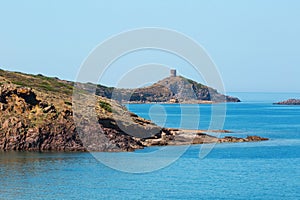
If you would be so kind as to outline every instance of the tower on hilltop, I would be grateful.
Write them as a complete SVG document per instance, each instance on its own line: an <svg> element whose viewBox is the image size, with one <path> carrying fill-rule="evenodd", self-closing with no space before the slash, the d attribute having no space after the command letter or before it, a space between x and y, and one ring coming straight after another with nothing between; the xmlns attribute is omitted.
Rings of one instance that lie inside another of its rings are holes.
<svg viewBox="0 0 300 200"><path fill-rule="evenodd" d="M176 69L171 69L170 72L170 77L176 77Z"/></svg>

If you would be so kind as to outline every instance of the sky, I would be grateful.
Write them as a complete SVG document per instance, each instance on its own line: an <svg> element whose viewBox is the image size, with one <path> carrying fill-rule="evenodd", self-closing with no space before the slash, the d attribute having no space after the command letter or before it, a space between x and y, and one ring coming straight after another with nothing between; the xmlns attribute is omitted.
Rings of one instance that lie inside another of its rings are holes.
<svg viewBox="0 0 300 200"><path fill-rule="evenodd" d="M144 27L157 27L175 30L190 37L204 48L217 67L223 81L226 91L233 92L300 92L300 22L300 1L294 0L208 0L181 1L177 0L118 0L105 1L97 0L88 0L84 1L68 0L59 1L55 0L30 0L24 1L12 0L8 1L0 0L0 68L8 70L58 77L62 79L75 80L82 64L93 49L108 38L121 32ZM130 68L119 69L122 65L134 67L149 63L156 63L177 69L179 74L201 81L201 77L196 76L191 67L177 56L156 52L136 52L136 54L128 55L114 63L107 76L100 80L102 84L113 86L118 78ZM154 76L158 80L168 75L166 69Z"/></svg>

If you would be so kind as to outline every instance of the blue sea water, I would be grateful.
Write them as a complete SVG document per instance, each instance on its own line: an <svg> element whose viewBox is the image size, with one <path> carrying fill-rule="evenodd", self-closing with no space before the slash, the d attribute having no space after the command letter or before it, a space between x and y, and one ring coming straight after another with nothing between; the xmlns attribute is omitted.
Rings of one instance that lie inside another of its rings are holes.
<svg viewBox="0 0 300 200"><path fill-rule="evenodd" d="M19 153L0 153L0 199L300 199L300 106L291 106L273 105L272 102L286 99L286 96L293 97L300 94L270 94L242 93L233 95L241 97L244 102L226 104L224 128L233 131L230 135L242 136L257 135L270 138L269 141L250 143L235 143L219 144L215 145L208 155L203 158L198 158L202 145L190 146L183 155L166 167L152 172L144 173L128 173L113 169L101 163L89 153L31 153L27 152ZM202 129L209 127L213 105L164 105L150 104L138 105L134 104L127 107L132 111L159 124L171 127L189 126L189 120L192 127L197 126ZM148 154L148 163L141 164L152 164L157 158L151 153L160 150L165 147L154 147L140 150L135 153L94 153L96 157L101 154L107 157L124 159L129 158L136 154ZM173 147L174 152L182 147ZM167 159L167 153L161 160ZM186 123L180 124L181 119Z"/></svg>

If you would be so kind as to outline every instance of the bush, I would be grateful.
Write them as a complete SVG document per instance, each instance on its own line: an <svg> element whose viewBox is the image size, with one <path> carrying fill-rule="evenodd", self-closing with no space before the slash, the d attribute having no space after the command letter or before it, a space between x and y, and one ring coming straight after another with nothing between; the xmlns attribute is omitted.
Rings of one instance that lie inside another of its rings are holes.
<svg viewBox="0 0 300 200"><path fill-rule="evenodd" d="M99 104L101 108L102 108L108 112L112 112L112 109L110 104L104 101L102 101L100 100Z"/></svg>

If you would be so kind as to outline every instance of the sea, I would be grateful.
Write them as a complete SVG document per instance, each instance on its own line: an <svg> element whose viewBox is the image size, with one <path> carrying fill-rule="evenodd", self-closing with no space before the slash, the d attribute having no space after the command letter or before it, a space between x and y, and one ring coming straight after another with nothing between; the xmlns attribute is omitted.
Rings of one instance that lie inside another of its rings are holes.
<svg viewBox="0 0 300 200"><path fill-rule="evenodd" d="M269 138L269 141L241 143L225 143L219 144L145 148L136 152L116 153L44 153L22 152L0 152L0 199L122 199L271 199L300 199L300 106L275 105L272 103L290 98L300 98L300 93L230 93L230 95L237 96L241 99L242 103L229 103L222 105L139 104L126 105L129 110L145 118L150 119L159 125L174 128L197 129L224 129L232 131L232 133L212 133L220 136L233 135L239 137L245 137L249 135L256 135Z"/></svg>

